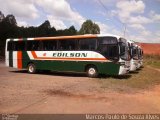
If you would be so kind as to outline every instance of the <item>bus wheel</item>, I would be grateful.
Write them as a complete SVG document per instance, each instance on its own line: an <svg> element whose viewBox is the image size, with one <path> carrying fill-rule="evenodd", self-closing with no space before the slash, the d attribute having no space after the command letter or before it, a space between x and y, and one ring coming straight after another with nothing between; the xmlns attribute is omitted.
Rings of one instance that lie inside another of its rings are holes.
<svg viewBox="0 0 160 120"><path fill-rule="evenodd" d="M27 71L28 69L28 73L32 73L30 74L36 73L36 68L34 64L32 63L31 62L28 66Z"/></svg>
<svg viewBox="0 0 160 120"><path fill-rule="evenodd" d="M87 76L90 77L94 78L98 76L98 72L96 68L97 67L91 66L88 67L86 73L87 71Z"/></svg>

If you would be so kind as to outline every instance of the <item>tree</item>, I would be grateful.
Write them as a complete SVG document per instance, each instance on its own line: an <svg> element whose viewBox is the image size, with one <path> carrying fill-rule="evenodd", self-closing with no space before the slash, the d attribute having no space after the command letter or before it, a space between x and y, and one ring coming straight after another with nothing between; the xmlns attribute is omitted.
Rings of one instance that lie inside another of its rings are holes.
<svg viewBox="0 0 160 120"><path fill-rule="evenodd" d="M18 29L16 20L14 16L12 15L7 15L7 17L4 17L3 13L1 11L0 14L0 33L1 37L0 42L0 55L4 55L5 42L7 38L11 38L18 37Z"/></svg>
<svg viewBox="0 0 160 120"><path fill-rule="evenodd" d="M86 20L82 25L80 30L79 33L80 34L99 34L100 32L100 30L99 26L95 23L94 23L90 20Z"/></svg>
<svg viewBox="0 0 160 120"><path fill-rule="evenodd" d="M2 22L5 17L3 13L0 11L0 22Z"/></svg>
<svg viewBox="0 0 160 120"><path fill-rule="evenodd" d="M47 20L39 26L37 27L33 26L27 27L21 27L17 26L17 23L15 18L14 15L8 15L5 17L3 13L0 10L0 38L1 36L0 43L0 56L3 55L4 57L5 47L5 42L7 38L20 38L37 37L54 36L71 35L76 35L77 33L77 31L74 26L72 26L67 29L61 30L57 30L53 27L51 27L50 22Z"/></svg>
<svg viewBox="0 0 160 120"><path fill-rule="evenodd" d="M17 23L15 17L12 15L7 15L5 19L4 18L5 22L6 22L12 25L17 26Z"/></svg>
<svg viewBox="0 0 160 120"><path fill-rule="evenodd" d="M49 28L47 29L51 28L50 22L47 20L38 27L43 28Z"/></svg>
<svg viewBox="0 0 160 120"><path fill-rule="evenodd" d="M76 35L77 33L77 31L74 26L72 26L67 30L69 31L69 35Z"/></svg>
<svg viewBox="0 0 160 120"><path fill-rule="evenodd" d="M41 37L45 36L49 36L51 27L50 23L47 19L45 22L41 24L38 28L38 36L43 36Z"/></svg>

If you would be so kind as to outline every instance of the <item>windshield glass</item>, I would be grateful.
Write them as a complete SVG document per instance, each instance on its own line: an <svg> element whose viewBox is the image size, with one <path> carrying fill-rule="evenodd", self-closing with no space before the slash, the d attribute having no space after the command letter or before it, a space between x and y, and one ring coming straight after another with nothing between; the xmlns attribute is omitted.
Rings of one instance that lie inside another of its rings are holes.
<svg viewBox="0 0 160 120"><path fill-rule="evenodd" d="M138 58L141 59L143 58L143 53L142 49L139 48L138 51Z"/></svg>
<svg viewBox="0 0 160 120"><path fill-rule="evenodd" d="M113 37L104 37L100 39L99 42L98 51L104 56L108 59L113 60L118 60L119 59L118 54L119 49L118 51L118 45L117 38Z"/></svg>
<svg viewBox="0 0 160 120"><path fill-rule="evenodd" d="M121 38L120 39L119 43L120 51L120 57L124 60L129 60L130 56L129 55L129 48L127 43L125 39Z"/></svg>
<svg viewBox="0 0 160 120"><path fill-rule="evenodd" d="M132 58L134 59L138 59L138 51L137 47L133 46L131 52L132 50Z"/></svg>

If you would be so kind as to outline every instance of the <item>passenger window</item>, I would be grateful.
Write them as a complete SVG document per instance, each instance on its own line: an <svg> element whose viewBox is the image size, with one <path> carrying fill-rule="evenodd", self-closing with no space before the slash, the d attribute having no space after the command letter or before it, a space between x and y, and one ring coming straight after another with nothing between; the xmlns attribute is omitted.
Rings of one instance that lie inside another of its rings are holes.
<svg viewBox="0 0 160 120"><path fill-rule="evenodd" d="M59 49L62 50L76 50L76 42L78 41L74 40L59 40Z"/></svg>
<svg viewBox="0 0 160 120"><path fill-rule="evenodd" d="M17 41L17 50L20 51L24 51L25 49L25 41Z"/></svg>
<svg viewBox="0 0 160 120"><path fill-rule="evenodd" d="M40 41L27 41L27 49L26 47L27 51L36 51L40 50Z"/></svg>
<svg viewBox="0 0 160 120"><path fill-rule="evenodd" d="M46 41L42 41L43 46L43 50L46 51L52 51L57 50L57 41L55 40L44 40Z"/></svg>
<svg viewBox="0 0 160 120"><path fill-rule="evenodd" d="M12 41L8 41L7 47L7 51L12 51L13 49L13 42Z"/></svg>
<svg viewBox="0 0 160 120"><path fill-rule="evenodd" d="M79 40L79 49L82 50L96 50L96 39L83 39Z"/></svg>
<svg viewBox="0 0 160 120"><path fill-rule="evenodd" d="M25 50L25 42L23 41L9 41L8 43L7 50L10 51L21 51Z"/></svg>

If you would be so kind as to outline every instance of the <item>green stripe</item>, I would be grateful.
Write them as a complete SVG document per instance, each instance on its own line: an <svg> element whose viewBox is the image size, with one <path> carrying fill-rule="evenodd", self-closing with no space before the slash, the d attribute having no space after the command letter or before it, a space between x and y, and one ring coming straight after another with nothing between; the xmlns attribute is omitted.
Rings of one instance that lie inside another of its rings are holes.
<svg viewBox="0 0 160 120"><path fill-rule="evenodd" d="M27 53L27 51L22 51L22 68L27 68L28 63L30 62L30 59ZM26 41L27 41L27 38L24 38L21 40Z"/></svg>
<svg viewBox="0 0 160 120"><path fill-rule="evenodd" d="M33 60L30 62L33 62L36 66L37 69L41 70L45 70L62 71L70 71L81 72L85 72L85 67L88 65L93 65L97 67L99 74L117 75L118 75L120 66L119 64L116 64L112 62L101 62L85 61L77 61L79 62L75 61L57 61L43 60L45 61L37 60Z"/></svg>

